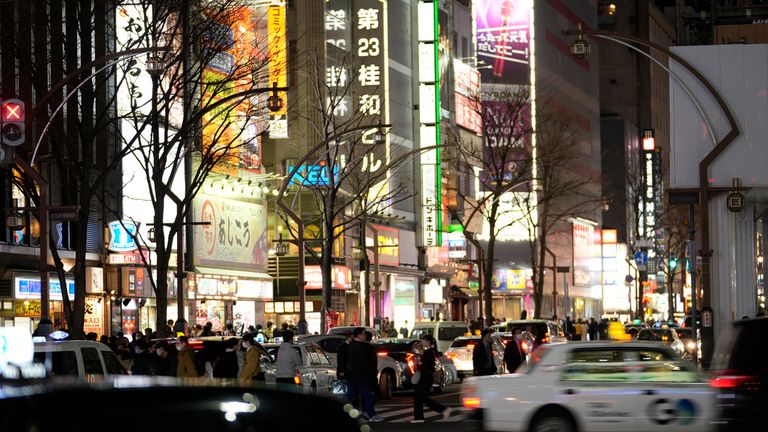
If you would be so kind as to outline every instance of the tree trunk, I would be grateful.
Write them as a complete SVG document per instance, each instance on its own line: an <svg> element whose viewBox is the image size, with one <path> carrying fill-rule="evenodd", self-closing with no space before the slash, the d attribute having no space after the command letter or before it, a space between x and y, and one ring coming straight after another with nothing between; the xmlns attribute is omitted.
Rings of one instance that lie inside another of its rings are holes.
<svg viewBox="0 0 768 432"><path fill-rule="evenodd" d="M486 258L483 281L483 297L485 321L486 327L490 325L493 320L492 287L492 281L494 270L495 253L496 231L496 222L499 206L498 200L494 200L492 204L490 216L488 220L489 224L489 236L488 245L485 258Z"/></svg>
<svg viewBox="0 0 768 432"><path fill-rule="evenodd" d="M370 300L370 261L367 253L365 224L360 224L360 247L362 254L362 261L363 265L361 270L366 271L365 282L360 288L360 293L363 297L364 305L364 317L365 321L360 323L365 326L372 325L371 321Z"/></svg>
<svg viewBox="0 0 768 432"><path fill-rule="evenodd" d="M328 312L331 306L333 253L334 233L333 207L334 201L331 193L328 194L324 211L325 215L323 222L321 267L322 277L322 283L321 334L325 334L329 325L328 320Z"/></svg>

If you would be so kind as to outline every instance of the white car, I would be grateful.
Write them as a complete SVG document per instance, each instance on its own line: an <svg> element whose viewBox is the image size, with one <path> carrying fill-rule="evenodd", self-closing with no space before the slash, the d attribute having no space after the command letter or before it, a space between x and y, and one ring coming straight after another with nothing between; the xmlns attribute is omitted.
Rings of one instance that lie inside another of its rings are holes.
<svg viewBox="0 0 768 432"><path fill-rule="evenodd" d="M379 396L383 399L391 399L393 391L403 390L402 368L399 362L385 355L377 355L377 363L379 390ZM346 337L341 333L336 334L318 335L310 335L304 336L299 339L302 342L306 341L315 343L323 349L331 362L332 365L335 369L337 365L337 356L341 345L345 343Z"/></svg>
<svg viewBox="0 0 768 432"><path fill-rule="evenodd" d="M120 361L110 348L103 344L93 341L76 340L72 341L51 341L34 343L34 363L43 363L51 376L76 376L82 378L92 375L123 375L127 374Z"/></svg>
<svg viewBox="0 0 768 432"><path fill-rule="evenodd" d="M298 369L298 373L294 379L301 385L312 393L320 392L325 393L330 393L332 383L336 377L335 367L331 365L330 361L323 350L318 346L311 342L300 342L294 344L294 347L299 353L303 363ZM275 382L276 363L267 364L262 362L262 367L265 373L266 383ZM263 348L271 355L275 362L277 361L277 355L280 344L274 343L262 344Z"/></svg>
<svg viewBox="0 0 768 432"><path fill-rule="evenodd" d="M621 343L577 342L566 344L546 344L534 351L528 364L521 366L518 373L506 375L468 378L462 388L462 402L464 407L475 411L475 417L480 418L484 430L501 431L619 431L623 432L674 431L705 431L714 429L710 421L714 414L714 395L706 379L697 368L660 344L633 342Z"/></svg>
<svg viewBox="0 0 768 432"><path fill-rule="evenodd" d="M452 360L457 372L459 379L469 376L474 374L473 355L474 347L482 341L481 336L463 336L455 339L444 355L448 358ZM492 338L492 347L494 355L494 362L497 368L497 373L502 373L504 369L503 363L504 359L503 355L505 346L500 338Z"/></svg>

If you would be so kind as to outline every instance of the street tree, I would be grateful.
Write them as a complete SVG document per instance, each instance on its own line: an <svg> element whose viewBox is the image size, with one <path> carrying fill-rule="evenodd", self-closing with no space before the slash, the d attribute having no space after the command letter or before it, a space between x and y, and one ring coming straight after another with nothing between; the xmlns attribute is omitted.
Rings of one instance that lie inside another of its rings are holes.
<svg viewBox="0 0 768 432"><path fill-rule="evenodd" d="M332 274L335 246L339 252L344 250L343 239L357 235L360 240L359 249L365 251L365 229L370 222L387 217L396 204L413 197L411 187L403 174L415 152L395 149L387 132L389 125L383 123L385 109L380 99L369 98L363 101L356 93L358 83L365 80L360 69L353 67L352 56L347 52L337 52L332 60L331 73L326 73L326 65L322 63L323 55L308 55L309 61L301 67L310 95L302 106L296 108L297 115L310 124L309 148L297 149L305 166L285 168L291 185L286 198L308 194L313 203L315 216L312 221L320 227L319 237L308 242L306 250L313 259L320 263L322 275L322 296L321 327L325 331L331 302ZM297 175L298 169L317 170L313 180ZM365 292L366 322L370 316L368 296L370 291L361 287ZM361 256L366 268L370 268L367 252ZM375 93L382 84L376 84L371 91Z"/></svg>
<svg viewBox="0 0 768 432"><path fill-rule="evenodd" d="M265 130L265 103L274 110L282 103L270 90L267 82L269 59L265 34L259 30L266 17L263 9L255 9L251 2L243 0L218 0L199 6L187 1L154 2L154 7L150 4L120 6L129 17L123 24L131 30L130 36L121 40L126 48L141 46L168 46L162 56L129 64L123 71L126 106L118 109L124 158L123 168L133 171L123 187L130 203L152 207L152 237L146 225L130 233L142 250L153 250L156 254L140 253L157 301L157 330L163 335L166 331L167 307L170 289L171 261L179 237L187 229L195 198L211 176L226 177L237 174L239 169L259 171L250 155L258 153L259 141ZM184 274L186 266L177 264L185 251L176 250L177 260L176 271ZM220 227L206 227L212 235L221 235ZM150 83L150 89L136 86L141 81ZM177 295L185 287L176 286Z"/></svg>

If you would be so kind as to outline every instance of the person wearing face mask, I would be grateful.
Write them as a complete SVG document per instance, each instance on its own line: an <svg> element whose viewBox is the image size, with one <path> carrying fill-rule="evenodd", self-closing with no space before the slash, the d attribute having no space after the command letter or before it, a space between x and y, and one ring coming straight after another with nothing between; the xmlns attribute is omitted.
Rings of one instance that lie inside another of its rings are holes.
<svg viewBox="0 0 768 432"><path fill-rule="evenodd" d="M153 358L148 350L147 342L143 339L139 339L134 348L136 354L131 369L131 374L134 375L150 375L148 376L156 375L155 359Z"/></svg>
<svg viewBox="0 0 768 432"><path fill-rule="evenodd" d="M526 355L520 345L522 338L522 329L514 329L514 339L509 341L506 346L504 352L504 360L508 373L514 373L520 365L524 363L526 359Z"/></svg>
<svg viewBox="0 0 768 432"><path fill-rule="evenodd" d="M238 378L242 380L264 380L264 375L261 369L260 354L254 343L254 335L251 333L245 333L242 338L242 347L246 349L246 354L243 366L240 370Z"/></svg>
<svg viewBox="0 0 768 432"><path fill-rule="evenodd" d="M178 357L176 377L199 377L200 375L195 364L195 355L193 349L188 346L188 339L185 335L178 338L176 344L176 348L179 352Z"/></svg>
<svg viewBox="0 0 768 432"><path fill-rule="evenodd" d="M171 353L168 343L164 341L161 341L156 344L156 348L155 352L158 357L156 362L157 366L157 374L163 376L176 376L177 366L177 359L175 353Z"/></svg>

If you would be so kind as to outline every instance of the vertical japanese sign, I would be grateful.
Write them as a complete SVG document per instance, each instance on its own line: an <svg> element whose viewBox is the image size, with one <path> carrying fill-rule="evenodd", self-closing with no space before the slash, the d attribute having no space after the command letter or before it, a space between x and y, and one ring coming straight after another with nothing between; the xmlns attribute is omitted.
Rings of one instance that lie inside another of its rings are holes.
<svg viewBox="0 0 768 432"><path fill-rule="evenodd" d="M528 84L530 80L531 30L533 0L475 0L473 4L475 13L477 52L478 58L493 67L482 71L483 83L518 84Z"/></svg>
<svg viewBox="0 0 768 432"><path fill-rule="evenodd" d="M139 115L149 115L151 109L152 81L150 76L146 69L146 55L138 55L126 59L119 63L118 74L116 82L122 83L117 90L117 103L118 115L134 114ZM149 38L147 26L152 22L152 6L141 2L135 3L125 3L117 7L115 19L116 51L149 47Z"/></svg>
<svg viewBox="0 0 768 432"><path fill-rule="evenodd" d="M354 0L353 5L352 29L353 51L356 56L353 106L355 111L362 116L361 124L374 124L389 123L389 76L387 20L387 0ZM385 143L367 154L361 167L364 172L375 174L389 165L389 136L385 135ZM380 191L387 189L387 178L371 188L375 192L368 198L375 200L388 193ZM374 145L374 135L378 129L374 127L363 133L362 141L363 145Z"/></svg>
<svg viewBox="0 0 768 432"><path fill-rule="evenodd" d="M280 0L272 0L268 8L268 41L269 63L269 86L276 84L279 87L287 87L287 54L286 19L285 2ZM288 139L287 101L287 92L278 92L278 96L283 100L283 106L279 111L270 113L269 128L269 138L274 139Z"/></svg>
<svg viewBox="0 0 768 432"><path fill-rule="evenodd" d="M326 51L326 61L325 82L329 89L326 104L336 118L337 122L348 121L352 113L352 95L346 91L350 83L351 68L350 54L353 47L351 31L352 25L351 0L329 0L326 2L325 23Z"/></svg>
<svg viewBox="0 0 768 432"><path fill-rule="evenodd" d="M439 90L440 84L438 29L438 1L420 0L417 7L419 79L419 121L420 125L419 140L421 148L435 147L440 144L440 115L441 117ZM421 188L420 192L421 214L421 245L428 247L441 246L441 219L440 150L433 148L420 153L420 172Z"/></svg>

